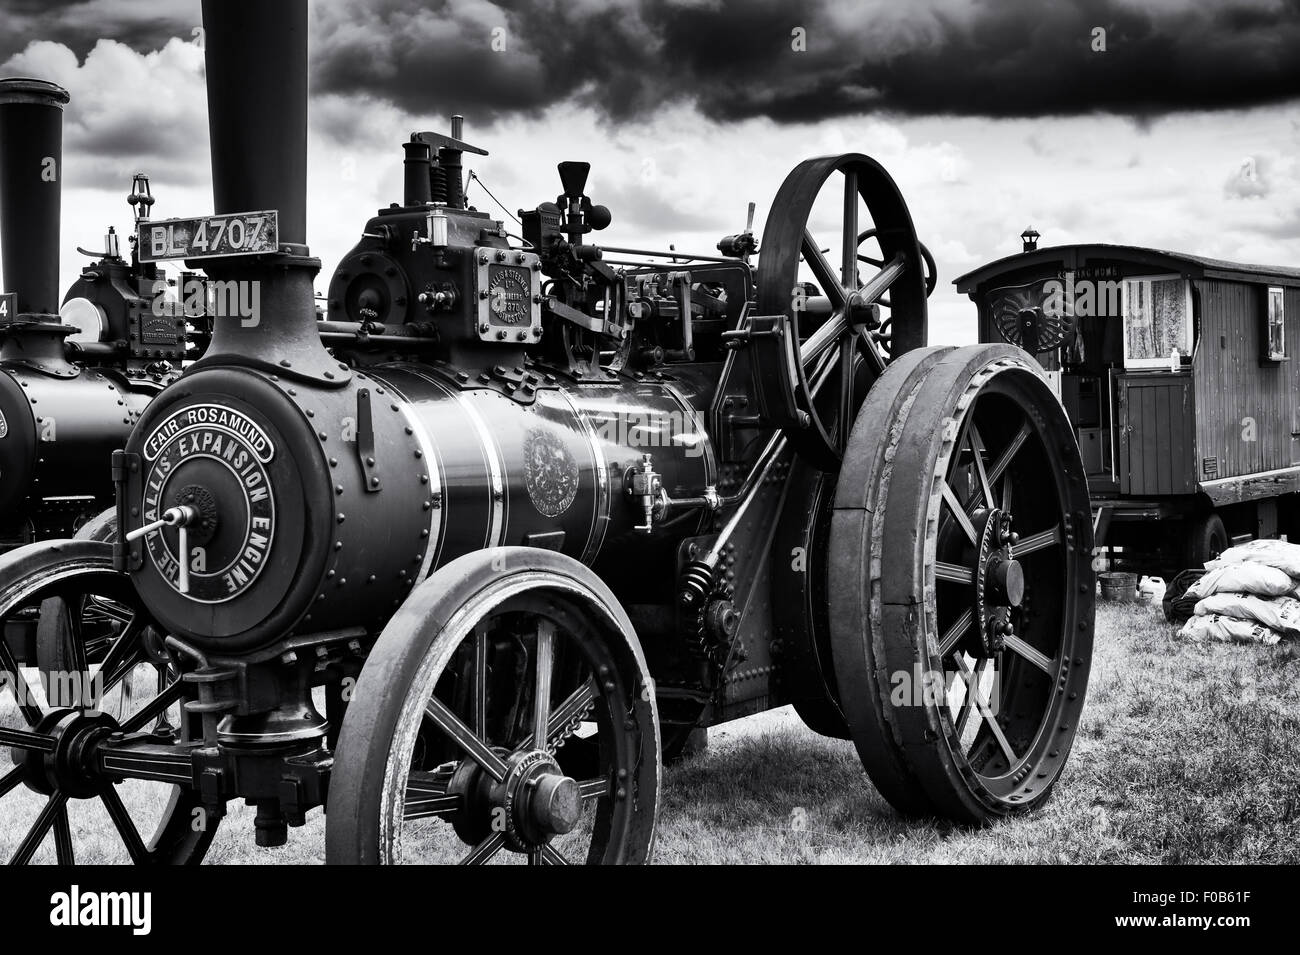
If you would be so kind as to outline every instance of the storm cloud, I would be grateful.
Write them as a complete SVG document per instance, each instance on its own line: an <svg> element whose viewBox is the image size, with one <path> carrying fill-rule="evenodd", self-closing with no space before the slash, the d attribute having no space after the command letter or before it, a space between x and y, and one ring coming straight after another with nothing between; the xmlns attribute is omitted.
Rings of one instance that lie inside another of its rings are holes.
<svg viewBox="0 0 1300 955"><path fill-rule="evenodd" d="M483 119L536 112L565 100L595 108L614 121L636 120L663 105L692 101L704 116L721 122L764 116L779 122L804 122L876 111L893 114L1010 117L1112 113L1146 119L1178 111L1248 107L1285 101L1300 95L1300 0L1244 0L1212 5L1183 0L927 0L541 0L349 0L317 7L313 65L316 90L375 95L413 113L464 111Z"/></svg>
<svg viewBox="0 0 1300 955"><path fill-rule="evenodd" d="M1174 112L1274 105L1300 95L1300 0L1232 0L1212 4L1187 0L467 0L319 0L312 4L312 81L315 92L384 101L415 115L470 114L479 124L506 116L529 117L563 102L592 108L616 123L646 118L665 105L692 104L707 118L724 122L764 116L780 123L808 122L872 112L903 116L946 115L1006 118L1112 113L1145 121ZM0 31L0 63L34 39L58 42L82 58L103 39L144 53L162 48L170 36L191 40L200 21L199 0L4 0L5 29Z"/></svg>

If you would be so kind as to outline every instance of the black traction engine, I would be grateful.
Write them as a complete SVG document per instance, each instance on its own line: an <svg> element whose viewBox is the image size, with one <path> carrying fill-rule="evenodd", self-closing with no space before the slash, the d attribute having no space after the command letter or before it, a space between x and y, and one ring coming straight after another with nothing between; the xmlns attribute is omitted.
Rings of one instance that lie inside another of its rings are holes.
<svg viewBox="0 0 1300 955"><path fill-rule="evenodd" d="M463 129L414 133L403 146L404 197L366 222L359 242L334 270L318 316L306 232L306 0L204 2L215 217L192 221L195 236L218 222L238 251L203 263L212 281L256 288L261 313L252 321L216 318L208 351L146 407L113 460L121 541L30 545L0 559L0 620L33 610L74 671L100 680L68 705L23 708L24 726L0 729L16 767L4 779L43 808L9 851L20 862L49 849L69 861L68 812L102 801L133 861L198 861L233 799L253 804L258 843L274 846L323 806L328 862L647 862L653 849L662 767L697 729L789 703L816 732L853 740L872 781L900 812L981 824L1040 806L1061 774L1082 708L1090 658L1093 590L1089 505L1079 453L1061 408L1033 357L1010 345L952 348L927 344L926 299L934 279L900 191L880 164L858 152L800 162L776 191L761 236L748 227L706 254L596 243L614 217L587 195L588 164L561 162L559 197L520 214L519 235L465 201ZM255 226L274 216L275 248L244 249Z"/></svg>

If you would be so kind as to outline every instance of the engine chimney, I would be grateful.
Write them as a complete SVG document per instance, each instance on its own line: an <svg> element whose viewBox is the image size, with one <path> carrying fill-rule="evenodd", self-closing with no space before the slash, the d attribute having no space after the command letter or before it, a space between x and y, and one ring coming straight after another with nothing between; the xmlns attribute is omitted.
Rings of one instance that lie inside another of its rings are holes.
<svg viewBox="0 0 1300 955"><path fill-rule="evenodd" d="M307 378L325 384L343 384L351 375L323 349L317 328L312 279L321 267L306 245L307 85L308 0L202 0L214 205L217 214L272 210L278 211L280 254L200 263L212 278L256 283L254 300L259 303L253 318L217 318L211 345L199 365L238 363L272 369L283 376Z"/></svg>
<svg viewBox="0 0 1300 955"><path fill-rule="evenodd" d="M3 291L17 294L17 314L42 315L46 321L57 321L59 298L58 292L62 162L62 129L63 107L70 95L58 85L38 79L11 78L0 80L0 243L3 247Z"/></svg>

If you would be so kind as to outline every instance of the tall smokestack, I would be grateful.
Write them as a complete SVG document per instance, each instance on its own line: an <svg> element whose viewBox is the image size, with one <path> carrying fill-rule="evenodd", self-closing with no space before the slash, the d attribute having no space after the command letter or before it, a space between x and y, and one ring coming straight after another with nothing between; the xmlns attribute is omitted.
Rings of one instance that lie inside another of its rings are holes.
<svg viewBox="0 0 1300 955"><path fill-rule="evenodd" d="M306 245L307 77L307 0L203 0L202 9L205 34L205 54L215 210L218 214L278 209L281 242Z"/></svg>
<svg viewBox="0 0 1300 955"><path fill-rule="evenodd" d="M351 376L322 347L317 326L312 280L321 266L306 246L307 96L307 0L202 0L210 142L215 211L219 214L272 210L278 211L280 254L202 261L203 269L215 279L256 282L256 313L251 319L217 318L209 350L196 365L235 363L262 367L288 377L306 378L325 384L341 384Z"/></svg>
<svg viewBox="0 0 1300 955"><path fill-rule="evenodd" d="M69 101L69 94L58 85L38 79L11 78L0 80L0 243L3 247L3 291L17 294L17 313L57 314L59 302L59 240L61 203L63 106Z"/></svg>

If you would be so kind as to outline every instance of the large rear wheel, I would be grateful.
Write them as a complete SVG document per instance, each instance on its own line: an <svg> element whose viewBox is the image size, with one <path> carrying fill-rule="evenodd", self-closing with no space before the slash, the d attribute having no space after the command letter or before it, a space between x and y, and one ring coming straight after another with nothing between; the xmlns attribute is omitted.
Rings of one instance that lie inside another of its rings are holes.
<svg viewBox="0 0 1300 955"><path fill-rule="evenodd" d="M1082 462L1063 411L1033 359L1010 345L982 345L954 349L917 374L893 368L874 387L853 430L838 488L830 540L830 627L839 699L868 774L893 806L910 815L938 815L979 825L1041 805L1059 778L1077 731L1091 659L1094 589L1088 497Z"/></svg>

